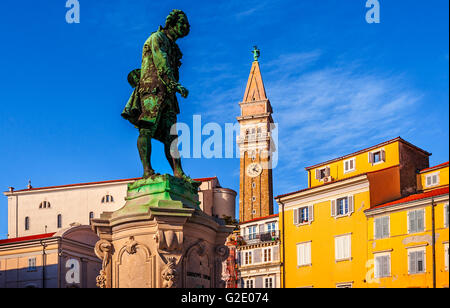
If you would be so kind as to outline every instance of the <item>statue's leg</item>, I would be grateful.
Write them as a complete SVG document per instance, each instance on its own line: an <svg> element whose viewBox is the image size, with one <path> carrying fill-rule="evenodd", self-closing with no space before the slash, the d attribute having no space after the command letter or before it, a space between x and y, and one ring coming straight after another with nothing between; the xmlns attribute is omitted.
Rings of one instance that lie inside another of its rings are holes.
<svg viewBox="0 0 450 308"><path fill-rule="evenodd" d="M170 135L164 142L164 148L166 157L173 171L174 176L178 178L183 178L187 177L184 172L182 168L181 160L179 152L177 147L177 143L178 137L173 135Z"/></svg>
<svg viewBox="0 0 450 308"><path fill-rule="evenodd" d="M139 131L140 133L137 143L141 161L144 169L144 173L143 178L147 178L151 177L155 173L151 165L151 152L152 148L151 141L151 130L149 129L145 129L141 128Z"/></svg>

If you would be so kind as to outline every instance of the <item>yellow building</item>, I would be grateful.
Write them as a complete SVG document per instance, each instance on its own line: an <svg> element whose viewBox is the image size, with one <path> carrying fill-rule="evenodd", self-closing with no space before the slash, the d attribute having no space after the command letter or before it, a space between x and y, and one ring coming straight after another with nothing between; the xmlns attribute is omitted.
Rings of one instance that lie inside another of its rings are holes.
<svg viewBox="0 0 450 308"><path fill-rule="evenodd" d="M281 238L283 243L281 251L284 266L282 274L283 286L290 288L303 287L323 287L327 288L342 287L372 287L371 273L374 269L368 248L371 235L368 231L372 225L366 214L367 210L416 193L423 185L417 181L417 170L424 170L429 167L429 153L398 137L369 148L306 168L308 172L308 188L276 197L280 210L280 222Z"/></svg>
<svg viewBox="0 0 450 308"><path fill-rule="evenodd" d="M448 251L449 235L449 162L420 171L417 176L418 186L421 190L417 193L401 199L374 207L366 211L368 219L368 232L369 236L368 249L368 258L372 269L367 278L370 287L449 287L449 275L448 268L449 256Z"/></svg>

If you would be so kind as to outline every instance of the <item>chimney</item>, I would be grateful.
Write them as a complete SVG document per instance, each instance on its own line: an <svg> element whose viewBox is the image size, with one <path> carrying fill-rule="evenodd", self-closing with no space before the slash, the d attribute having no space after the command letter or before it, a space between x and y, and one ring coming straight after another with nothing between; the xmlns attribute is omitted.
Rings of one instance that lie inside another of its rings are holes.
<svg viewBox="0 0 450 308"><path fill-rule="evenodd" d="M9 187L9 192L12 193L14 192L14 187Z"/></svg>
<svg viewBox="0 0 450 308"><path fill-rule="evenodd" d="M28 183L27 187L28 189L32 189L31 180L29 180Z"/></svg>

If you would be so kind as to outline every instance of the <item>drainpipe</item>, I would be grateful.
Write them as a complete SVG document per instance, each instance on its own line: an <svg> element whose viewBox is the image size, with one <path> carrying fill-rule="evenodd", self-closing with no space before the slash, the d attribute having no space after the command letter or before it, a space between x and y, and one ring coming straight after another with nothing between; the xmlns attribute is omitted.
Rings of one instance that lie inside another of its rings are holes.
<svg viewBox="0 0 450 308"><path fill-rule="evenodd" d="M434 197L432 197L431 205L432 213L432 254L433 274L433 288L436 288L436 249L435 245L436 240L435 238L436 234L435 229L435 208Z"/></svg>
<svg viewBox="0 0 450 308"><path fill-rule="evenodd" d="M41 240L40 243L41 244L43 248L42 255L42 288L45 288L45 281L46 263L46 254L45 250L47 246L47 244L43 243L43 240Z"/></svg>
<svg viewBox="0 0 450 308"><path fill-rule="evenodd" d="M282 283L282 288L286 288L285 283L286 279L285 278L285 271L286 273L285 266L285 255L286 257L285 250L285 219L284 203L280 200L277 201L282 205L282 234L283 232L282 241L282 246L283 256L282 267L283 271L282 275L282 279L283 285Z"/></svg>

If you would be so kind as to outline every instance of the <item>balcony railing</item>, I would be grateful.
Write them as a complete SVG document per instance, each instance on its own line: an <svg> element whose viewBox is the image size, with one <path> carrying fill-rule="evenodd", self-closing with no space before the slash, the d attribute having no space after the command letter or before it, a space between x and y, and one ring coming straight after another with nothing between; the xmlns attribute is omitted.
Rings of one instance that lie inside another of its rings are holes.
<svg viewBox="0 0 450 308"><path fill-rule="evenodd" d="M245 243L247 244L261 242L268 242L275 241L279 240L279 232L278 230L276 231L272 231L260 233L249 234L242 237Z"/></svg>

